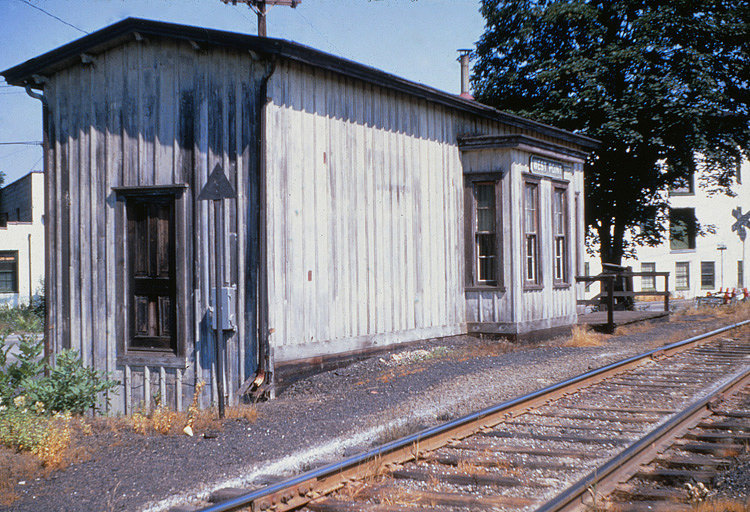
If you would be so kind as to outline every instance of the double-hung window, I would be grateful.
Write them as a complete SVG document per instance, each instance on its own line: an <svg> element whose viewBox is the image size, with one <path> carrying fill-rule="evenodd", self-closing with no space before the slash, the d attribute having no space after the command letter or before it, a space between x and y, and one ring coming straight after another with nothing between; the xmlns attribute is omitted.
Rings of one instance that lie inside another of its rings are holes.
<svg viewBox="0 0 750 512"><path fill-rule="evenodd" d="M499 191L499 176L478 175L466 178L466 194L467 208L466 212L467 250L467 287L497 287L502 285L502 272L500 264L500 254Z"/></svg>
<svg viewBox="0 0 750 512"><path fill-rule="evenodd" d="M715 289L715 261L701 261L701 289Z"/></svg>
<svg viewBox="0 0 750 512"><path fill-rule="evenodd" d="M0 293L18 293L18 251L0 251Z"/></svg>
<svg viewBox="0 0 750 512"><path fill-rule="evenodd" d="M654 291L656 288L656 277L652 275L646 276L641 276L641 289L644 291ZM641 262L641 272L656 272L655 262Z"/></svg>
<svg viewBox="0 0 750 512"><path fill-rule="evenodd" d="M540 285L539 266L539 184L531 181L524 183L524 199L523 203L524 213L524 258L523 265L524 281L526 285Z"/></svg>
<svg viewBox="0 0 750 512"><path fill-rule="evenodd" d="M690 288L689 269L689 262L677 262L675 265L675 286L677 290L687 290Z"/></svg>
<svg viewBox="0 0 750 512"><path fill-rule="evenodd" d="M553 188L553 223L554 245L554 280L556 284L562 284L567 282L567 262L568 258L567 243L567 212L566 190L563 188Z"/></svg>

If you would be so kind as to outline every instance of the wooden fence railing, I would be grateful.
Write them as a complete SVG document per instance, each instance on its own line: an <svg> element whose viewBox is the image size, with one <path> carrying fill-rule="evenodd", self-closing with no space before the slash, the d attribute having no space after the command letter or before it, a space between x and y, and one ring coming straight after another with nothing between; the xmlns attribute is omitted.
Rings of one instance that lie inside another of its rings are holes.
<svg viewBox="0 0 750 512"><path fill-rule="evenodd" d="M576 281L585 283L600 282L600 293L590 299L577 300L577 305L596 305L607 304L607 330L614 330L614 319L615 297L634 298L638 296L664 296L664 311L669 312L669 299L670 295L668 281L670 272L618 272L616 273L604 273L594 276L576 276ZM664 291L655 290L632 291L632 277L652 277L655 285L658 277L664 277ZM621 281L623 290L615 290L617 281Z"/></svg>

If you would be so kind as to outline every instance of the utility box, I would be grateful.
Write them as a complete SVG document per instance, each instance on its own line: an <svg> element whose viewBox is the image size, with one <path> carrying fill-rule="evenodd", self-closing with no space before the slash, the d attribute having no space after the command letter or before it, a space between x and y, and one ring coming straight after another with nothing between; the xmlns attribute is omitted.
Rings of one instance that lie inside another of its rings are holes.
<svg viewBox="0 0 750 512"><path fill-rule="evenodd" d="M220 294L222 320L221 324L223 330L227 330L232 331L236 330L236 285L228 287L222 287ZM217 329L217 313L215 299L212 302L212 312L211 316L213 329Z"/></svg>

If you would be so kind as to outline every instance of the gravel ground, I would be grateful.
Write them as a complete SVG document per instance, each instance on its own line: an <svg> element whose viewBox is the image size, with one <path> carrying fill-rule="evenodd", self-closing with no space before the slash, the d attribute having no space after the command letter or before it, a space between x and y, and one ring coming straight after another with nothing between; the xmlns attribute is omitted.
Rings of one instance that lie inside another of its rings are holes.
<svg viewBox="0 0 750 512"><path fill-rule="evenodd" d="M503 342L486 342L467 336L430 340L387 355L376 356L298 381L279 393L278 399L258 405L258 420L252 424L241 420L227 421L216 437L142 436L125 431L97 430L82 441L88 449L88 460L41 478L15 486L20 498L5 510L22 511L161 510L205 498L210 491L223 487L251 487L278 480L294 473L317 466L417 430L535 390L670 341L705 332L729 322L694 316L670 321L658 320L630 335L608 337L600 347L566 347L556 340L534 345L513 345Z"/></svg>

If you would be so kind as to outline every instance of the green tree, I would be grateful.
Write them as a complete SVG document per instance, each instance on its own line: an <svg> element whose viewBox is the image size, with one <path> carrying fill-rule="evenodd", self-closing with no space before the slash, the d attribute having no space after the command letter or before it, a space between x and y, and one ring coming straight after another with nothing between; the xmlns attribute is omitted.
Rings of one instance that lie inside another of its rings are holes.
<svg viewBox="0 0 750 512"><path fill-rule="evenodd" d="M664 232L667 187L688 177L698 167L707 171L708 180L701 185L729 193L734 171L750 148L750 59L750 9L748 1L696 0L628 1L624 0L484 0L480 9L486 21L485 32L477 44L472 80L478 101L601 140L602 145L585 164L586 218L590 232L601 244L601 260L618 264L637 244L658 244ZM658 229L638 230L637 226L647 224Z"/></svg>

